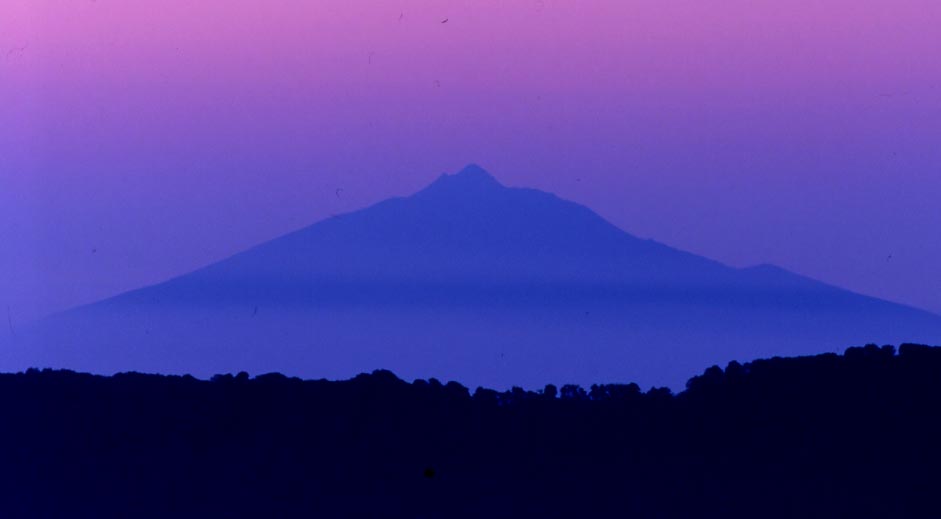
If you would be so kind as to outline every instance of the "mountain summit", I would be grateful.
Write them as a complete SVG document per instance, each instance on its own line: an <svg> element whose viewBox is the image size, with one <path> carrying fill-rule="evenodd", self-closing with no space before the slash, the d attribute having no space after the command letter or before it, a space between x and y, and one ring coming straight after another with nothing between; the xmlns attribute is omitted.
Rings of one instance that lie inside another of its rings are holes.
<svg viewBox="0 0 941 519"><path fill-rule="evenodd" d="M633 381L677 387L703 365L736 359L814 353L870 342L941 342L941 316L863 296L768 266L740 270L624 232L587 208L540 190L505 187L482 168L471 164L454 175L444 175L412 196L387 200L359 211L334 217L257 246L200 270L48 319L29 332L4 361L3 369L46 366L101 372L134 370L207 376L221 371L280 372L307 377L344 378L381 367L403 376L454 379L470 385L540 387L545 383Z"/></svg>
<svg viewBox="0 0 941 519"><path fill-rule="evenodd" d="M439 182L443 181L472 188L475 187L502 187L502 185L489 173L477 164L469 164L457 173L452 175L444 174L439 178Z"/></svg>
<svg viewBox="0 0 941 519"><path fill-rule="evenodd" d="M444 174L414 196L421 197L441 196L453 199L460 198L480 198L486 196L496 196L499 191L508 189L499 182L488 172L475 164L471 164L454 174Z"/></svg>

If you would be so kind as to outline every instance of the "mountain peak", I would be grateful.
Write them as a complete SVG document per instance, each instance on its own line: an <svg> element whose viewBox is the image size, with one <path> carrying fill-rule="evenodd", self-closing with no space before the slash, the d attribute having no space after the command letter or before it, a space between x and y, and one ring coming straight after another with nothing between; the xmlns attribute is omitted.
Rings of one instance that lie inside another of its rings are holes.
<svg viewBox="0 0 941 519"><path fill-rule="evenodd" d="M447 192L456 191L462 193L476 193L502 189L505 188L493 176L477 164L469 164L458 172L453 174L443 174L423 191L426 192Z"/></svg>
<svg viewBox="0 0 941 519"><path fill-rule="evenodd" d="M474 163L472 163L467 165L458 172L451 176L469 181L498 183L494 177L480 166Z"/></svg>

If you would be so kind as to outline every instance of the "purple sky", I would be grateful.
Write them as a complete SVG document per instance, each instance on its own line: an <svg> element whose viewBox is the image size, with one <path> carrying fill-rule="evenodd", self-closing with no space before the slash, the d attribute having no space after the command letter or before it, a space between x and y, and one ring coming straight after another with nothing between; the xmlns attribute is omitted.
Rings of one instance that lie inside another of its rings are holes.
<svg viewBox="0 0 941 519"><path fill-rule="evenodd" d="M0 295L15 320L25 320L179 274L321 218L415 191L445 171L455 171L468 162L480 163L506 184L537 187L587 205L625 230L737 266L768 262L857 291L941 312L941 3L936 0L777 0L702 0L234 1L5 0L0 6Z"/></svg>

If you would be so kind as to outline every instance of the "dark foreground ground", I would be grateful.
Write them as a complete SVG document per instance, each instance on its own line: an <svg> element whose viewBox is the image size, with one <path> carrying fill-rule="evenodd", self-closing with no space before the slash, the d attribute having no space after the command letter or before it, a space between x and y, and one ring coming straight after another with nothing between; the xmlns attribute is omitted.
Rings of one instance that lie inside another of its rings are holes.
<svg viewBox="0 0 941 519"><path fill-rule="evenodd" d="M845 354L758 361L707 370L677 396L664 389L641 392L636 385L548 388L538 392L496 392L431 381L404 382L385 371L342 382L304 381L276 375L215 377L212 381L138 374L101 377L56 370L0 375L0 517L259 517L518 518L941 517L941 349L903 344L897 355L892 347L850 348Z"/></svg>

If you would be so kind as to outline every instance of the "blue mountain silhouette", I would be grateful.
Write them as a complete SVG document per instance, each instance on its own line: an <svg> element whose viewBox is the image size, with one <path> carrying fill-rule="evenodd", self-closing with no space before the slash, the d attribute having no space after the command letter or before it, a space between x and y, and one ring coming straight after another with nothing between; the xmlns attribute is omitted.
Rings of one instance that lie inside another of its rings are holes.
<svg viewBox="0 0 941 519"><path fill-rule="evenodd" d="M768 265L738 269L624 232L585 207L538 190L505 187L479 166L471 165L454 175L444 175L410 197L389 199L362 210L324 220L191 273L47 319L19 340L7 362L11 367L52 366L106 373L129 370L207 375L226 371L280 372L307 377L343 378L382 367L404 376L455 379L470 385L538 387L546 383L631 381L676 387L707 365L736 359L816 353L871 342L941 342L941 316L850 292Z"/></svg>

